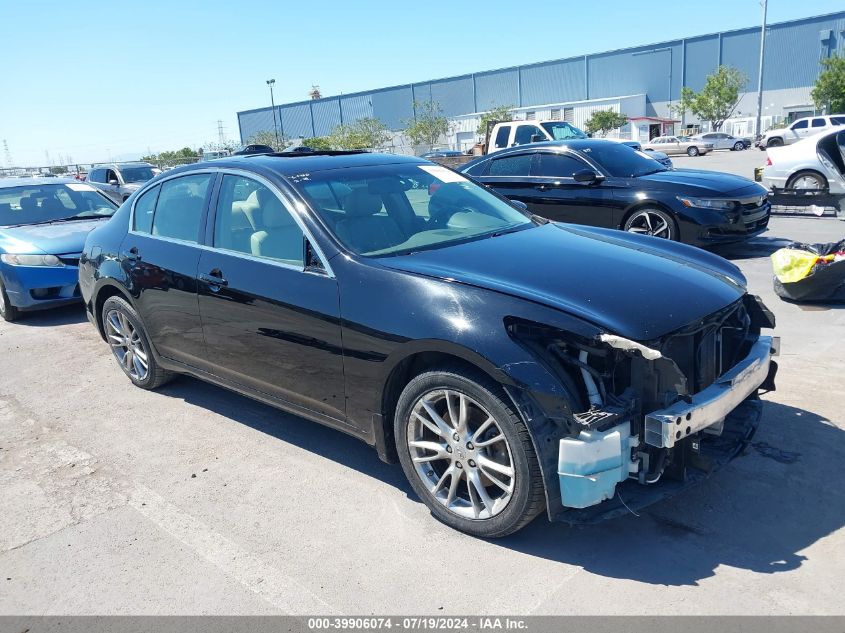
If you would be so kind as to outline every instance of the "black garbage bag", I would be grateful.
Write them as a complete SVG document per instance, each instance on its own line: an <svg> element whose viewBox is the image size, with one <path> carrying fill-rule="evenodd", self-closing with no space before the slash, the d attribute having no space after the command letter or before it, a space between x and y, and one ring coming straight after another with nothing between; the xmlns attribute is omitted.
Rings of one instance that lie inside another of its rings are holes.
<svg viewBox="0 0 845 633"><path fill-rule="evenodd" d="M816 254L820 257L812 266L809 271L803 278L793 281L786 282L779 280L777 273L774 278L774 289L777 295L785 299L802 302L845 302L845 257L841 254L845 253L845 239L837 242L818 244L791 243L786 249L797 251L803 251ZM776 258L774 254L772 258L774 263Z"/></svg>

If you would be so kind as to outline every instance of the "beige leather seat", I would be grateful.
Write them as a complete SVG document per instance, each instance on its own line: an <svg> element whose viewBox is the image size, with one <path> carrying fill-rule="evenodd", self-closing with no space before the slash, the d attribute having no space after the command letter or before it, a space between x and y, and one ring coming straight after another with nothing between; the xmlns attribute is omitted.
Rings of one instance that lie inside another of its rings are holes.
<svg viewBox="0 0 845 633"><path fill-rule="evenodd" d="M377 215L382 209L382 201L380 197L370 193L364 189L357 189L348 196L344 203L345 216L336 223L335 228L336 233L341 241L359 253L366 253L379 250L400 244L405 241L406 237L397 223L389 215Z"/></svg>
<svg viewBox="0 0 845 633"><path fill-rule="evenodd" d="M258 195L259 207L259 214L253 214L253 218L260 214L262 229L253 233L250 242L252 255L272 258L284 261L288 263L304 263L304 246L303 233L290 214L278 198L266 189L261 189Z"/></svg>

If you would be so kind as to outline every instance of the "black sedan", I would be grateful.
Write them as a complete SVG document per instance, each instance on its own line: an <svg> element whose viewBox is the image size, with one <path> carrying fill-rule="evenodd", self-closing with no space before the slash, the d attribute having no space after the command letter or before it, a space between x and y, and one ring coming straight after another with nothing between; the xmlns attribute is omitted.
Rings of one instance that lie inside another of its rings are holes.
<svg viewBox="0 0 845 633"><path fill-rule="evenodd" d="M770 213L768 191L760 185L742 177L712 171L681 169L669 170L653 159L621 143L598 138L533 144L506 150L467 163L460 169L507 198L524 202L532 213L551 220L618 229L680 241L701 246L742 240L766 231Z"/></svg>
<svg viewBox="0 0 845 633"><path fill-rule="evenodd" d="M384 461L399 461L415 492L442 522L476 536L497 537L518 530L545 509L551 519L578 522L618 514L653 501L705 476L740 452L759 421L758 387L773 389L772 338L760 333L774 322L734 265L710 253L683 245L615 231L569 227L530 217L518 206L442 166L415 158L360 153L317 151L222 159L174 169L143 185L107 224L90 233L81 258L80 284L88 315L132 384L153 390L178 372L192 375L358 437L373 446Z"/></svg>

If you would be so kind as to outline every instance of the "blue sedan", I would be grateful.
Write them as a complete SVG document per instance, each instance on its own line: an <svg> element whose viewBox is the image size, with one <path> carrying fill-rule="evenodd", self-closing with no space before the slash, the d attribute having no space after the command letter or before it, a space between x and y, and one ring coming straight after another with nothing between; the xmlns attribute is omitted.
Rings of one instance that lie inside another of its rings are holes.
<svg viewBox="0 0 845 633"><path fill-rule="evenodd" d="M7 321L14 321L25 311L44 309L79 301L78 276L78 261L87 234L115 213L117 207L114 202L88 184L67 180L33 178L29 179L0 179L0 316Z"/></svg>

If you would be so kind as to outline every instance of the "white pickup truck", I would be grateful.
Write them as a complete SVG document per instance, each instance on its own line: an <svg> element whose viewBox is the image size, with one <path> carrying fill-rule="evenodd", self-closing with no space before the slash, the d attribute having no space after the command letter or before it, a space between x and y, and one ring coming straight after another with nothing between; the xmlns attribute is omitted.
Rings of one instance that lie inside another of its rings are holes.
<svg viewBox="0 0 845 633"><path fill-rule="evenodd" d="M565 121L539 121L522 120L496 123L490 132L487 147L488 154L507 148L534 142L567 140L587 138L587 134L578 128Z"/></svg>
<svg viewBox="0 0 845 633"><path fill-rule="evenodd" d="M800 118L787 127L783 128L770 129L765 133L757 144L760 149L764 150L769 147L778 147L791 144L810 136L829 131L836 127L845 125L845 114L837 114L839 115L819 116Z"/></svg>

